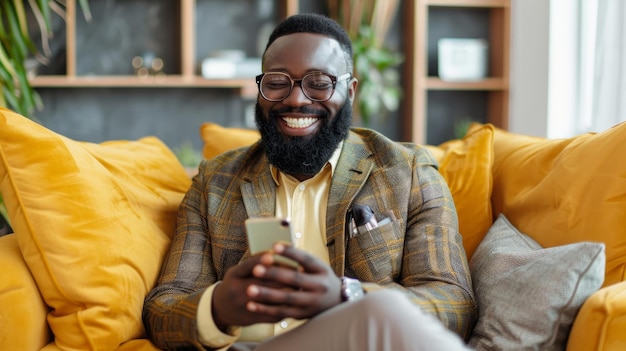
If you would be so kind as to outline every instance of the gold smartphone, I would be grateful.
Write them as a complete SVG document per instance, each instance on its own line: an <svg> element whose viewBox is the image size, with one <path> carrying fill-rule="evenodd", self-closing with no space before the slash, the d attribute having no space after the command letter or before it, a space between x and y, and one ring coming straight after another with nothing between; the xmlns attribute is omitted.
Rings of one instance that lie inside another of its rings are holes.
<svg viewBox="0 0 626 351"><path fill-rule="evenodd" d="M268 217L255 217L246 219L245 224L250 251L253 255L261 252L272 251L272 246L277 242L283 242L293 246L292 232L288 218ZM274 258L278 264L297 269L299 265L297 262L281 255L274 255Z"/></svg>

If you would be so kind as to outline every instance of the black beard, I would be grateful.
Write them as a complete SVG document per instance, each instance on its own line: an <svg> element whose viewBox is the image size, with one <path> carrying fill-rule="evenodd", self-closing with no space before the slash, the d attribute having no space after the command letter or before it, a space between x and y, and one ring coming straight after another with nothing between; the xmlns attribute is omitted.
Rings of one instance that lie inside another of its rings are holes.
<svg viewBox="0 0 626 351"><path fill-rule="evenodd" d="M269 162L283 172L292 175L314 176L326 164L341 141L347 137L352 119L352 108L347 99L333 120L329 119L328 113L322 113L308 108L271 110L269 116L265 117L257 101L255 112L255 118L257 126L260 132ZM278 127L279 113L296 112L315 115L321 119L321 127L315 135L303 137L285 137L279 131Z"/></svg>

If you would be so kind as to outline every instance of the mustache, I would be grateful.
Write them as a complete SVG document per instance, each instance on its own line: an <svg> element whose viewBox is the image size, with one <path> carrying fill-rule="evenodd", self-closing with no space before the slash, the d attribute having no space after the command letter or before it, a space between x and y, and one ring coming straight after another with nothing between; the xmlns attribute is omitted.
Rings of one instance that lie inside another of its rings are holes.
<svg viewBox="0 0 626 351"><path fill-rule="evenodd" d="M312 115L321 118L328 118L329 116L328 111L315 109L307 106L297 108L285 107L274 109L268 112L270 117L277 117L282 114L296 113Z"/></svg>

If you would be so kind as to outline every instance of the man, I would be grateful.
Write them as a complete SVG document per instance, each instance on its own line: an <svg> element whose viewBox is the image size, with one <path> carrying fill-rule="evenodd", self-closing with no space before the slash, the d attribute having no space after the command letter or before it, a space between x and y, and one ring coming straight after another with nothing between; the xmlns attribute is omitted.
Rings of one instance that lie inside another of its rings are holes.
<svg viewBox="0 0 626 351"><path fill-rule="evenodd" d="M166 349L186 348L232 350L442 350L466 349L459 335L468 336L476 317L469 271L451 195L428 152L418 146L395 143L375 131L350 128L357 81L353 76L352 47L346 32L335 22L321 15L303 14L287 18L272 32L263 57L263 74L257 77L259 92L255 118L263 140L247 148L231 151L203 163L181 205L175 235L158 284L145 300L144 320L149 336L157 346ZM294 245L274 244L273 253L250 255L243 223L248 217L289 217L294 231ZM278 265L275 254L297 261L299 270ZM352 220L373 209L373 219L367 226Z"/></svg>

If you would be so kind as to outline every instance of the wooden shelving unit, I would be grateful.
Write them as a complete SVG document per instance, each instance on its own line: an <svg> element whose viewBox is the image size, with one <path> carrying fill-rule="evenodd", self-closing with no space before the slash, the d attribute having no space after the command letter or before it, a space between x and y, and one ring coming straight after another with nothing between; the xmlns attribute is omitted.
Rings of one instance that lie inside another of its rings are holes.
<svg viewBox="0 0 626 351"><path fill-rule="evenodd" d="M487 95L487 120L497 126L508 129L510 6L510 0L403 0L401 11L404 15L403 37L405 41L405 80L401 138L419 143L426 143L428 119L427 112L429 92L479 92ZM204 79L197 71L198 63L196 57L197 44L196 21L196 10L201 1L212 0L177 0L180 28L173 28L180 33L180 46L174 49L181 65L175 69L175 73L160 77L151 77L144 78L134 75L83 75L77 73L77 58L82 56L77 47L77 16L81 16L77 8L77 0L67 0L65 63L65 75L39 75L30 80L35 88L180 88L231 89L233 93L246 98L256 97L257 89L253 79L246 78L228 79ZM489 77L483 80L474 82L448 82L428 74L429 9L436 8L486 9L489 13ZM299 12L299 0L277 0L276 9L280 19Z"/></svg>
<svg viewBox="0 0 626 351"><path fill-rule="evenodd" d="M488 105L487 120L496 126L504 129L508 127L510 20L510 0L410 0L405 2L406 22L409 29L406 33L406 71L408 78L405 85L404 135L403 139L419 143L426 143L428 91L486 91L488 95ZM428 57L429 11L431 7L480 8L488 9L490 13L489 34L489 68L490 76L483 80L472 82L447 82L432 76L428 76Z"/></svg>
<svg viewBox="0 0 626 351"><path fill-rule="evenodd" d="M66 75L57 75L37 76L30 80L33 87L54 87L58 88L69 87L75 88L80 87L90 88L97 87L132 87L151 88L170 87L193 88L220 88L235 89L241 96L248 97L256 96L256 86L252 79L206 79L196 73L197 64L195 57L196 42L195 21L196 0L178 0L180 8L181 61L180 74L157 77L142 78L134 75L122 76L81 76L76 73L77 50L76 46L76 25L77 7L76 0L67 0L66 41ZM279 0L281 19L298 12L298 0Z"/></svg>

